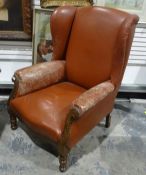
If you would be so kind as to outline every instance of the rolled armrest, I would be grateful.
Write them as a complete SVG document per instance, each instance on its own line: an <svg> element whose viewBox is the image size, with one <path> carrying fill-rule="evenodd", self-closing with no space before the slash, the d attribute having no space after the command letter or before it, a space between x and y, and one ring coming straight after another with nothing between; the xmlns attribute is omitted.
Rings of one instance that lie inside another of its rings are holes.
<svg viewBox="0 0 146 175"><path fill-rule="evenodd" d="M107 96L112 92L114 91L114 85L109 81L105 81L107 82L104 82L95 86L92 88L91 88L82 94L76 99L73 101L71 111L70 109L70 114L73 119L78 118L87 111L93 107Z"/></svg>
<svg viewBox="0 0 146 175"><path fill-rule="evenodd" d="M51 62L47 62L36 64L32 66L16 71L14 75L13 80L15 84L16 88L15 96L21 96L33 91L43 88L44 88L50 85L58 82L64 79L65 77L65 61L53 61Z"/></svg>

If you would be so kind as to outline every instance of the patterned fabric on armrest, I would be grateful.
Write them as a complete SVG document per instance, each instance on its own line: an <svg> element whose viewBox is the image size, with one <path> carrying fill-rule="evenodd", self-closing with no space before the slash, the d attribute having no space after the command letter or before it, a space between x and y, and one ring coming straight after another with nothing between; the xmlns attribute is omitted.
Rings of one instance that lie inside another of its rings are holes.
<svg viewBox="0 0 146 175"><path fill-rule="evenodd" d="M107 82L104 82L95 86L92 88L91 88L85 92L76 99L73 102L72 109L70 110L75 112L73 113L76 113L77 117L79 117L88 110L93 107L99 102L102 100L112 92L114 91L114 85L109 81L105 81Z"/></svg>
<svg viewBox="0 0 146 175"><path fill-rule="evenodd" d="M65 61L53 61L51 62L46 62L34 65L33 66L22 69L19 70L15 72L14 77L18 87L17 88L16 96L21 96L33 91L46 87L50 85L58 82L64 80L65 76Z"/></svg>

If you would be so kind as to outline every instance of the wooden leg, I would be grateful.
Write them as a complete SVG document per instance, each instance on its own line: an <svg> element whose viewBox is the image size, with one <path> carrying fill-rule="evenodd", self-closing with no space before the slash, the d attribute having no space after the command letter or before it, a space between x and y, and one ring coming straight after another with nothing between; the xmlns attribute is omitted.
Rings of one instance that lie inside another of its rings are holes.
<svg viewBox="0 0 146 175"><path fill-rule="evenodd" d="M11 127L12 130L16 130L17 128L17 120L15 116L14 115L10 115L10 119Z"/></svg>
<svg viewBox="0 0 146 175"><path fill-rule="evenodd" d="M67 168L67 155L65 156L60 155L59 158L59 162L60 164L59 169L61 172L65 172Z"/></svg>
<svg viewBox="0 0 146 175"><path fill-rule="evenodd" d="M111 123L111 115L109 113L106 117L106 121L105 126L107 128L109 128Z"/></svg>

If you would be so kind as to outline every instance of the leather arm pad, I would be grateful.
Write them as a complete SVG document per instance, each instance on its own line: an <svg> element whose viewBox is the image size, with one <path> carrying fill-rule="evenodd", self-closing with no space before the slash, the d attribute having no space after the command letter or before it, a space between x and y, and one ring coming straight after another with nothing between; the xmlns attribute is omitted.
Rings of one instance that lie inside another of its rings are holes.
<svg viewBox="0 0 146 175"><path fill-rule="evenodd" d="M92 88L91 88L82 94L76 99L73 101L72 106L70 112L71 117L75 119L79 118L82 115L87 111L93 107L107 96L112 92L113 92L115 88L113 84L110 81L106 81L97 85Z"/></svg>
<svg viewBox="0 0 146 175"><path fill-rule="evenodd" d="M65 61L61 61L59 60L57 61L47 62L36 64L32 66L16 71L13 78L14 84L15 82L16 90L15 95L16 97L21 96L39 89L44 88L50 85L58 82L64 80L65 76Z"/></svg>

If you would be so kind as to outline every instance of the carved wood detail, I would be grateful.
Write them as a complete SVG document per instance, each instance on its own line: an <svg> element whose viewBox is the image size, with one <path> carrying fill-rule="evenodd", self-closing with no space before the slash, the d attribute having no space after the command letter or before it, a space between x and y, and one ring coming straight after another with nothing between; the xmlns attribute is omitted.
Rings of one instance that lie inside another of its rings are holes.
<svg viewBox="0 0 146 175"><path fill-rule="evenodd" d="M23 14L23 22L24 32L31 36L32 34L32 14L31 5L31 1L29 0L22 0L22 4Z"/></svg>

